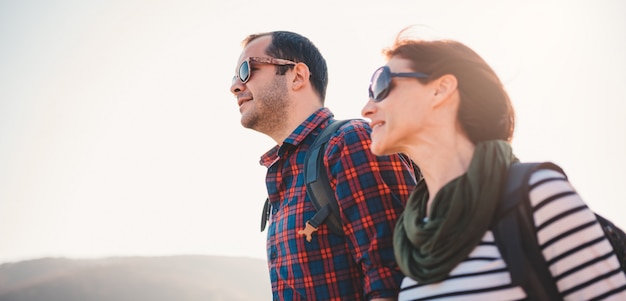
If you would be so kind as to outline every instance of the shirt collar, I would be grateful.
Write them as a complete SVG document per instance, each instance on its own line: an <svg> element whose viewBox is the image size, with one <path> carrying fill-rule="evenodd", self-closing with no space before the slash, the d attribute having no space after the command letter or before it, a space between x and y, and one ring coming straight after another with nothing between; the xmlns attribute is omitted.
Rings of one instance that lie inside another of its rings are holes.
<svg viewBox="0 0 626 301"><path fill-rule="evenodd" d="M264 166L269 167L283 155L288 150L298 146L301 143L314 131L333 117L334 117L333 113L328 108L324 107L319 109L311 115L304 121L283 141L282 145L277 145L262 155L259 163Z"/></svg>

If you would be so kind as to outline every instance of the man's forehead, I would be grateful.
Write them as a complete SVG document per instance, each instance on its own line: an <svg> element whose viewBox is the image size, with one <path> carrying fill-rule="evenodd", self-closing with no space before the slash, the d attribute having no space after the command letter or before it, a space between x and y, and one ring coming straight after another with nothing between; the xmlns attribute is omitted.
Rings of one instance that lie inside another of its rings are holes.
<svg viewBox="0 0 626 301"><path fill-rule="evenodd" d="M265 52L267 48L271 42L271 36L263 36L253 40L246 45L243 50L239 58L239 62L244 61L247 57L262 56L266 56L266 52Z"/></svg>

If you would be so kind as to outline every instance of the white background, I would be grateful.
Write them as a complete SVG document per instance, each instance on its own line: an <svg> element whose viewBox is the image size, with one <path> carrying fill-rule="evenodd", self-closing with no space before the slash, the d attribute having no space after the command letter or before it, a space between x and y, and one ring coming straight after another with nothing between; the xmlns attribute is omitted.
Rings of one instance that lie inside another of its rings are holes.
<svg viewBox="0 0 626 301"><path fill-rule="evenodd" d="M329 63L330 81L326 103L339 118L359 117L367 98L367 87L372 71L384 63L379 51L390 44L397 32L407 25L422 24L424 38L453 38L467 44L487 60L503 80L517 110L517 127L513 147L521 160L551 160L561 165L590 207L626 228L624 187L626 183L626 123L624 119L626 96L626 4L620 0L568 1L405 1L166 1L0 0L0 263L48 256L89 257L138 255L207 254L264 258L265 234L259 232L261 206L265 198L264 169L258 164L259 156L275 144L269 137L240 127L238 108L229 88L243 39L249 33L288 29L305 35L317 44Z"/></svg>

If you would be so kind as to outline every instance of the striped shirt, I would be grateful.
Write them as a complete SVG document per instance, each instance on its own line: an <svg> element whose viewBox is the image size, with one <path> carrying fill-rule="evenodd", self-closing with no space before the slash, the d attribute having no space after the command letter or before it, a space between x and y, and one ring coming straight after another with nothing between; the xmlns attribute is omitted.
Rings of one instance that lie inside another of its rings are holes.
<svg viewBox="0 0 626 301"><path fill-rule="evenodd" d="M267 167L266 185L271 206L271 212L267 235L267 257L274 300L368 300L375 298L397 296L403 276L397 267L393 253L392 233L396 222L415 184L414 175L410 164L399 155L378 157L370 152L369 124L362 120L353 120L342 126L330 139L324 155L324 161L328 167L331 186L335 191L340 210L345 236L341 236L331 233L326 224L322 224L309 242L297 232L305 228L305 224L316 212L307 194L304 182L303 165L306 153L315 138L328 123L333 115L327 108L322 108L301 124L281 145L275 147L262 156L261 164Z"/></svg>
<svg viewBox="0 0 626 301"><path fill-rule="evenodd" d="M531 175L529 198L532 205L537 237L544 256L560 293L564 300L626 300L626 278L608 240L597 222L594 214L586 205L562 173L551 170L538 170ZM491 231L487 231L479 244L467 258L452 270L448 278L438 283L427 285L420 285L415 281L407 277L403 280L399 300L442 300L449 301L472 300L525 300L526 296L523 288L511 285L511 278L506 265L496 245Z"/></svg>

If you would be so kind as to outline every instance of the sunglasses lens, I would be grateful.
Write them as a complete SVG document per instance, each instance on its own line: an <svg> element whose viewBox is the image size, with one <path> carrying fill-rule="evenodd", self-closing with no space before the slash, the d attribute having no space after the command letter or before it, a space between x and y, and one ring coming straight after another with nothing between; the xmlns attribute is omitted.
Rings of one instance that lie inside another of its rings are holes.
<svg viewBox="0 0 626 301"><path fill-rule="evenodd" d="M249 62L247 60L241 63L239 70L239 75L238 73L239 79L243 82L241 83L245 83L248 81L250 74Z"/></svg>
<svg viewBox="0 0 626 301"><path fill-rule="evenodd" d="M385 71L387 71L383 66L375 71L372 77L370 84L369 93L369 97L375 101L375 102L379 102L383 100L387 95L389 91L390 78Z"/></svg>

